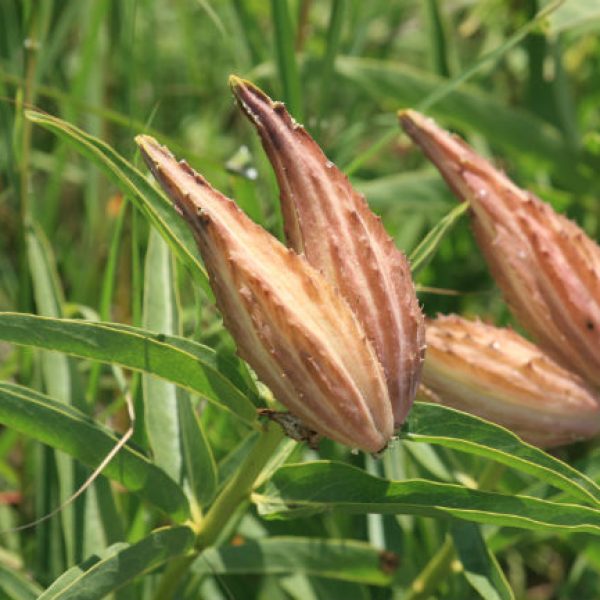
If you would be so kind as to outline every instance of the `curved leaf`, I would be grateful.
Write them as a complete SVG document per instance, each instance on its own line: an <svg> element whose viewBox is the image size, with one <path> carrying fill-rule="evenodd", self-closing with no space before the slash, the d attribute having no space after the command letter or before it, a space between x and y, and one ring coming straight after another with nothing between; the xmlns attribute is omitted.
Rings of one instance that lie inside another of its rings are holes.
<svg viewBox="0 0 600 600"><path fill-rule="evenodd" d="M113 181L120 187L158 230L184 264L188 266L195 279L209 296L212 296L206 272L199 258L199 254L192 233L164 195L160 192L130 163L109 146L97 138L88 134L69 123L53 116L33 111L26 111L27 118L33 122L46 128L71 144L82 154L90 159Z"/></svg>
<svg viewBox="0 0 600 600"><path fill-rule="evenodd" d="M92 468L98 466L118 442L118 438L85 415L72 407L56 401L36 391L14 384L0 382L0 422L28 436L66 453ZM130 447L124 446L104 468L103 474L117 481L179 522L189 517L189 507L183 490L159 468L152 464L148 458Z"/></svg>
<svg viewBox="0 0 600 600"><path fill-rule="evenodd" d="M214 361L204 359L215 355L211 350L193 342L181 340L180 345L187 349L194 347L196 351L192 354L165 340L174 338L131 327L79 320L55 319L17 313L0 313L0 339L19 344L60 351L68 354L121 365L133 369L153 374L193 391L251 425L254 421L256 413L253 404L214 367Z"/></svg>
<svg viewBox="0 0 600 600"><path fill-rule="evenodd" d="M443 118L446 125L479 132L507 152L537 159L553 166L556 174L574 188L582 189L584 182L572 166L574 158L570 157L559 130L531 113L508 107L495 97L466 84L452 91L431 108L431 115ZM385 110L394 110L404 107L417 106L419 102L443 86L448 80L436 75L393 61L345 56L336 58L336 67L339 73L360 86Z"/></svg>
<svg viewBox="0 0 600 600"><path fill-rule="evenodd" d="M514 594L494 555L489 549L479 530L479 527L473 524L455 521L450 529L455 549L463 566L465 576L473 588L486 600L515 600Z"/></svg>
<svg viewBox="0 0 600 600"><path fill-rule="evenodd" d="M591 2L588 0L570 0L564 3L548 18L549 32L553 37L566 31L580 27L587 32L600 29L600 5L596 2Z"/></svg>
<svg viewBox="0 0 600 600"><path fill-rule="evenodd" d="M8 566L4 564L0 563L0 597L12 600L36 600L42 591L38 584L32 580L29 576L13 565Z"/></svg>
<svg viewBox="0 0 600 600"><path fill-rule="evenodd" d="M38 600L99 600L137 577L146 573L170 559L182 555L192 549L195 536L190 528L181 526L154 531L147 537L133 545L117 544L98 556L94 556L64 573L40 596Z"/></svg>
<svg viewBox="0 0 600 600"><path fill-rule="evenodd" d="M454 517L468 521L543 531L600 533L600 511L577 504L563 504L522 496L479 491L456 485L422 480L390 481L371 476L357 468L341 463L326 461L285 466L277 471L262 494L254 494L253 499L262 514L277 518L292 518L333 510L350 513L410 514L441 518Z"/></svg>
<svg viewBox="0 0 600 600"><path fill-rule="evenodd" d="M515 434L504 428L469 414L437 404L418 402L413 407L408 419L406 438L411 441L435 444L490 458L500 463L530 474L566 492L577 499L596 505L600 505L600 487L595 482L579 471L539 449L520 440Z"/></svg>
<svg viewBox="0 0 600 600"><path fill-rule="evenodd" d="M466 203L462 203L455 207L438 222L427 234L410 255L409 259L411 264L411 269L414 277L424 269L433 257L444 238L457 222L463 214L469 210L469 206L465 206Z"/></svg>
<svg viewBox="0 0 600 600"><path fill-rule="evenodd" d="M382 586L390 585L393 580L395 571L398 565L398 557L393 553L381 550L367 543L351 540L336 540L321 538L284 537L273 537L250 541L238 546L227 546L205 550L192 566L192 571L198 575L245 574L302 574Z"/></svg>

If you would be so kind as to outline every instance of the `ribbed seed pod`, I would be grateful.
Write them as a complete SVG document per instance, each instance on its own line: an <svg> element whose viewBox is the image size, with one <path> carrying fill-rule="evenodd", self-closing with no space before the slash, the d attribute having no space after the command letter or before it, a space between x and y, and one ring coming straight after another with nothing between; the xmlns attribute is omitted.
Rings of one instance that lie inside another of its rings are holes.
<svg viewBox="0 0 600 600"><path fill-rule="evenodd" d="M562 367L540 349L511 330L497 327L451 315L438 318L427 323L427 341L428 347L423 374L423 383L441 403L475 414L509 428L527 441L542 447L552 447L595 436L600 432L600 395L591 388L578 376Z"/></svg>
<svg viewBox="0 0 600 600"><path fill-rule="evenodd" d="M519 188L487 161L478 155L462 140L438 127L433 121L414 111L403 111L399 120L406 131L437 167L458 197L470 203L474 233L495 278L516 318L544 349L560 362L600 387L600 247L577 226L530 193Z"/></svg>
<svg viewBox="0 0 600 600"><path fill-rule="evenodd" d="M396 425L403 423L412 404L420 378L424 349L424 325L407 260L386 232L379 218L371 212L363 196L355 191L344 174L330 161L306 131L292 119L282 103L273 101L251 83L232 76L229 83L244 113L256 127L278 180L286 235L290 246L316 268L339 290L361 322L368 337L373 344L384 369Z"/></svg>
<svg viewBox="0 0 600 600"><path fill-rule="evenodd" d="M148 136L138 136L136 140L149 167L191 227L205 263L225 324L237 343L238 351L285 406L307 426L324 435L347 445L375 453L384 448L393 433L393 418L382 367L361 325L345 301L321 274L302 258L249 219L233 202L214 189L184 162L178 163L168 150Z"/></svg>

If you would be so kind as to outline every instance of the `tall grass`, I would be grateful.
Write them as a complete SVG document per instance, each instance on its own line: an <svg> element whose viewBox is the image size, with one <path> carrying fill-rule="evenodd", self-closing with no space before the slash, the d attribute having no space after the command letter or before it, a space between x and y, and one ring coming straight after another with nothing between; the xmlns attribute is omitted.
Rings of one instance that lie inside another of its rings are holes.
<svg viewBox="0 0 600 600"><path fill-rule="evenodd" d="M324 463L279 467L316 458L314 453L289 441L280 446L261 478L272 483L249 503L241 503L225 530L215 532L188 571L196 541L186 522L197 525L232 479L250 490L238 468L253 453L272 451L278 439L256 442L254 412L268 394L239 358L217 312L190 234L146 178L132 138L141 131L156 136L275 235L282 236L277 185L257 138L237 112L226 84L230 72L252 79L274 97L282 99L379 213L398 246L414 257L425 313L455 312L509 324L510 317L456 204L437 174L399 131L396 110L416 106L465 137L483 154L495 157L512 177L582 224L593 239L600 236L598 112L600 89L600 10L595 2L420 1L200 0L82 0L75 2L4 0L0 6L0 415L5 425L0 437L0 596L17 600L36 597L52 584L44 597L186 598L456 598L594 598L600 582L596 545L591 536L599 527L597 487L564 463L598 481L594 444L579 444L557 452L562 463L540 452L530 457L518 443L512 461L502 457L502 432L493 430L491 448L470 454L458 441L471 425L453 412L412 417L406 441L393 446L382 460L370 463L325 440L318 456L346 462L332 476L321 472ZM319 499L318 514L300 510L304 481L325 482L334 475L372 494L358 499L367 509L329 510L349 500L343 492ZM485 528L459 520L475 506L446 506L433 484L494 491L493 502L477 496ZM124 398L131 398L136 413L133 440L77 501L67 502L130 424ZM422 511L399 507L373 476L397 481L394 494L405 494L404 480L427 479L431 489L406 488ZM542 502L567 498L583 505L559 517ZM503 499L514 494L536 497L522 502L526 529ZM439 417L456 424L454 446L432 428ZM43 517L65 503L58 515L22 532L13 528ZM265 519L259 515L292 517L277 502L285 503L294 520ZM503 514L494 526L493 507Z"/></svg>

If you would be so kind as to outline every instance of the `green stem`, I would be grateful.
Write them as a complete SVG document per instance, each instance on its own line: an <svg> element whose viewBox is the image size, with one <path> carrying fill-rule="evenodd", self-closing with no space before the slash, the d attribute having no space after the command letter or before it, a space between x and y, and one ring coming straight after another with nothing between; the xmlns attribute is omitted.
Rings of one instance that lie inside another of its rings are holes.
<svg viewBox="0 0 600 600"><path fill-rule="evenodd" d="M225 486L210 508L198 529L195 553L177 558L171 562L165 570L154 596L155 600L169 600L173 598L181 580L199 553L206 548L215 544L229 521L235 514L238 507L244 502L248 500L256 484L257 479L285 435L280 427L273 423L269 423L264 428L261 436L254 447L234 475Z"/></svg>
<svg viewBox="0 0 600 600"><path fill-rule="evenodd" d="M153 595L154 600L168 600L173 598L181 580L196 557L196 554L179 557L171 561L163 573L157 589Z"/></svg>
<svg viewBox="0 0 600 600"><path fill-rule="evenodd" d="M440 583L446 576L455 557L454 545L449 535L442 546L420 573L414 580L410 588L404 598L404 600L424 600L431 596Z"/></svg>
<svg viewBox="0 0 600 600"><path fill-rule="evenodd" d="M266 427L262 435L250 453L234 475L223 489L209 510L199 529L196 544L196 549L201 550L214 544L228 521L234 514L236 509L240 504L248 499L253 489L257 478L279 444L284 437L284 433L278 425L269 423Z"/></svg>

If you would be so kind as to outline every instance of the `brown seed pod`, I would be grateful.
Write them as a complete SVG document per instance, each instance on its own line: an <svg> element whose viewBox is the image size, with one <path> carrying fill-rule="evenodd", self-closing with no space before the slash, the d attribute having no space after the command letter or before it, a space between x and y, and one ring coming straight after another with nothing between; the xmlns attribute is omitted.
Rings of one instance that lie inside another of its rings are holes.
<svg viewBox="0 0 600 600"><path fill-rule="evenodd" d="M383 371L376 354L360 323L346 302L322 274L252 221L230 200L214 189L185 163L178 163L169 151L147 136L138 136L136 140L149 167L191 227L204 260L217 301L227 327L236 341L239 354L248 362L281 402L310 429L347 445L372 452L381 451L393 434L393 418Z"/></svg>
<svg viewBox="0 0 600 600"><path fill-rule="evenodd" d="M476 154L464 141L440 128L431 120L410 109L400 113L400 121L405 130L437 167L457 196L470 203L474 233L492 273L513 313L522 326L533 335L538 343L562 364L574 370L596 386L600 386L600 247L577 226L530 193L519 188L486 160Z"/></svg>
<svg viewBox="0 0 600 600"><path fill-rule="evenodd" d="M371 212L363 196L354 190L347 178L326 156L304 128L295 122L281 102L275 102L251 83L232 76L229 83L243 111L256 128L275 172L279 184L282 210L288 243L295 251L304 255L309 263L319 270L341 293L357 316L374 346L385 373L396 426L404 421L413 401L420 378L424 349L424 325L407 260L384 229L380 219Z"/></svg>
<svg viewBox="0 0 600 600"><path fill-rule="evenodd" d="M427 339L428 349L423 372L423 383L440 403L472 413L507 427L528 441L542 447L552 447L595 436L600 432L600 396L578 376L562 367L540 349L511 330L451 315L439 317L427 322Z"/></svg>

